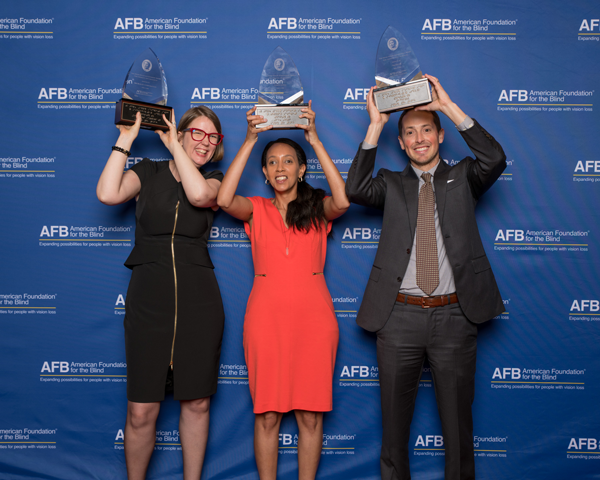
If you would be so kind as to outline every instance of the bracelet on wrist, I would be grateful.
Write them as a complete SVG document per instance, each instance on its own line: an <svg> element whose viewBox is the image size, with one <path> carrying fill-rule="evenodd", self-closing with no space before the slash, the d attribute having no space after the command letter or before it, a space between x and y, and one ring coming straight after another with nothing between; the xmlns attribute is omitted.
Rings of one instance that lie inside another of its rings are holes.
<svg viewBox="0 0 600 480"><path fill-rule="evenodd" d="M126 155L126 156L130 156L131 152L130 151L123 148L117 146L113 146L112 149L113 151L117 151Z"/></svg>

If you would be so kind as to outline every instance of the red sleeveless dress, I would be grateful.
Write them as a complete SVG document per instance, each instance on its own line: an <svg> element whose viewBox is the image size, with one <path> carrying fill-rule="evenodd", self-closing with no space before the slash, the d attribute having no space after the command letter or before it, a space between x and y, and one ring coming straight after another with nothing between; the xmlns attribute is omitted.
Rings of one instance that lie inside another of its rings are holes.
<svg viewBox="0 0 600 480"><path fill-rule="evenodd" d="M245 228L251 242L255 276L245 315L243 343L249 376L249 385L255 413L263 413L268 411L287 412L295 409L322 412L332 410L332 385L339 332L333 305L323 274L327 243L327 234L331 229L331 222L319 231L312 229L307 233L286 227L278 210L268 198L252 197L253 209L252 230L247 222Z"/></svg>

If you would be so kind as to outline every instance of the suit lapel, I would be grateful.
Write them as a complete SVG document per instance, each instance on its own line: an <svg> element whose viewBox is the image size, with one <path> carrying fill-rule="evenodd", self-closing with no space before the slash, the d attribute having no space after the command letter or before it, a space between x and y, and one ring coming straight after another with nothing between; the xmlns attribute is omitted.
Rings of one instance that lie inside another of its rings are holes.
<svg viewBox="0 0 600 480"><path fill-rule="evenodd" d="M414 238L416 229L418 210L418 198L419 180L417 176L409 163L405 169L401 174L401 178L406 206L409 220L409 224L411 232L411 238Z"/></svg>
<svg viewBox="0 0 600 480"><path fill-rule="evenodd" d="M440 162L436 170L434 179L435 195L436 204L438 213L438 217L440 221L440 226L443 222L446 196L448 175L451 169L441 158Z"/></svg>

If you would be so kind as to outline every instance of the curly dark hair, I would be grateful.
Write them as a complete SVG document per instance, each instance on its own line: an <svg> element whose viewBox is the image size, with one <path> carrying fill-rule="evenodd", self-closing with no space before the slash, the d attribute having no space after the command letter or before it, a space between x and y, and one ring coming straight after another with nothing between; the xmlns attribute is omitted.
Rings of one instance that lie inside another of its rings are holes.
<svg viewBox="0 0 600 480"><path fill-rule="evenodd" d="M312 228L319 230L324 226L325 216L324 211L323 200L326 192L322 189L316 189L310 186L305 180L297 184L297 198L288 204L286 219L286 223L297 230L307 232ZM272 146L279 143L285 144L293 148L300 166L307 165L307 160L305 152L299 144L292 140L287 138L280 138L267 144L263 151L261 161L262 167L266 168L267 158L267 153Z"/></svg>

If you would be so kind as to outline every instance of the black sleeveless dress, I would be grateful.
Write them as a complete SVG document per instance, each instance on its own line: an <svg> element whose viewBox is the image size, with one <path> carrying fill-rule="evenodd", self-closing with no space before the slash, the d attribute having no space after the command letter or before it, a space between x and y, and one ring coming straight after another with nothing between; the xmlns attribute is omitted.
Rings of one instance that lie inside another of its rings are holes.
<svg viewBox="0 0 600 480"><path fill-rule="evenodd" d="M216 392L224 318L222 300L207 247L214 211L209 208L196 208L189 203L182 185L175 180L169 168L169 162L155 162L145 159L131 168L140 177L141 189L136 207L135 247L124 264L133 271L127 293L124 322L127 366L127 396L130 401L147 403L164 400L167 374L172 369L175 400L188 400L210 396ZM223 174L218 171L206 172L200 170L204 177L222 180Z"/></svg>

